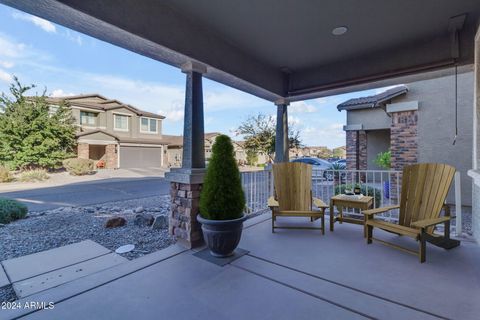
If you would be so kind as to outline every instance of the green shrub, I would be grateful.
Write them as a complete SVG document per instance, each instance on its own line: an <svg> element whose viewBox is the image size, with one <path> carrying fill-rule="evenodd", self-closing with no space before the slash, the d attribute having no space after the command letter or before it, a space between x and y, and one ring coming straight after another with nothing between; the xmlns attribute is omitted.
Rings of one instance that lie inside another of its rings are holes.
<svg viewBox="0 0 480 320"><path fill-rule="evenodd" d="M94 170L94 161L89 159L73 158L69 159L67 159L63 161L63 165L66 170L72 175L78 176L83 175L91 174Z"/></svg>
<svg viewBox="0 0 480 320"><path fill-rule="evenodd" d="M242 216L245 205L245 198L241 183L241 179L234 155L234 149L230 138L225 135L218 135L212 149L212 156L207 171L201 193L200 200L200 213L203 218L213 220L228 220L240 218Z"/></svg>
<svg viewBox="0 0 480 320"><path fill-rule="evenodd" d="M27 207L23 204L15 200L0 198L0 223L5 224L12 222L12 221L24 218L27 215L28 211Z"/></svg>
<svg viewBox="0 0 480 320"><path fill-rule="evenodd" d="M13 176L8 168L4 167L5 166L0 166L0 183L9 182L13 180Z"/></svg>
<svg viewBox="0 0 480 320"><path fill-rule="evenodd" d="M22 171L18 179L23 182L36 182L43 181L49 179L49 177L46 170L42 169L36 169L34 170Z"/></svg>
<svg viewBox="0 0 480 320"><path fill-rule="evenodd" d="M375 164L380 167L389 170L391 167L391 151L385 151L387 152L382 152L378 153L376 158L374 161Z"/></svg>
<svg viewBox="0 0 480 320"><path fill-rule="evenodd" d="M375 200L375 207L377 208L381 206L381 190L373 187L367 186L362 184L361 186L360 184L361 192L363 195L374 196ZM340 184L342 185L337 185L335 188L335 195L339 194L343 194L345 193L345 189L348 189L353 190L356 184Z"/></svg>

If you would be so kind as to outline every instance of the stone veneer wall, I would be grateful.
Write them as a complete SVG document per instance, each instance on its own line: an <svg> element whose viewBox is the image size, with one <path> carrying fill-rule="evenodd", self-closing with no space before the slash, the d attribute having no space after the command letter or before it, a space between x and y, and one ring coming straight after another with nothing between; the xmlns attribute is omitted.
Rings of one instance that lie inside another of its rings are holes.
<svg viewBox="0 0 480 320"><path fill-rule="evenodd" d="M367 170L367 135L365 130L358 131L350 130L346 132L346 154L347 170L357 170L357 159L358 161L360 170ZM357 154L357 131L359 140L358 157Z"/></svg>
<svg viewBox="0 0 480 320"><path fill-rule="evenodd" d="M171 207L169 219L169 233L177 238L178 242L188 248L197 247L203 243L203 236L200 225L197 221L196 217L199 212L199 202L200 198L201 184L188 184L172 182L170 194L171 196Z"/></svg>
<svg viewBox="0 0 480 320"><path fill-rule="evenodd" d="M392 113L391 136L391 166L393 170L402 171L405 165L413 164L417 163L418 155L418 145L417 141L418 135L417 131L418 117L418 111L404 111L400 112ZM401 174L398 182L396 175L392 177L392 186L401 185ZM392 187L390 192L393 200L398 198L396 187Z"/></svg>
<svg viewBox="0 0 480 320"><path fill-rule="evenodd" d="M106 167L110 169L117 168L118 162L118 154L116 151L116 145L114 144L108 144L110 145L106 145L105 151Z"/></svg>
<svg viewBox="0 0 480 320"><path fill-rule="evenodd" d="M78 158L85 159L89 159L89 144L83 143L79 143L77 146L77 154Z"/></svg>
<svg viewBox="0 0 480 320"><path fill-rule="evenodd" d="M472 215L473 213L472 220L472 227L473 235L477 241L478 242L480 243L480 186L475 183L473 183L472 196Z"/></svg>

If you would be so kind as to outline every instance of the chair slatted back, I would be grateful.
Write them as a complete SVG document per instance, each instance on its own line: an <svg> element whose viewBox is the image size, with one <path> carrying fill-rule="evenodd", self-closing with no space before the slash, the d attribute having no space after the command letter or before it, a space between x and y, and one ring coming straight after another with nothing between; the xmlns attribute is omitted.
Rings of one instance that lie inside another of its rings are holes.
<svg viewBox="0 0 480 320"><path fill-rule="evenodd" d="M455 174L455 168L449 165L434 163L422 163L406 166L403 171L402 180L402 189L400 205L399 225L410 227L411 223L419 220L437 218L440 214ZM428 233L433 231L433 227L428 229Z"/></svg>
<svg viewBox="0 0 480 320"><path fill-rule="evenodd" d="M311 193L312 187L312 166L308 164L295 162L297 163L282 163L274 164L273 167L275 193L275 197L279 204L279 211L308 211L312 210L312 197Z"/></svg>

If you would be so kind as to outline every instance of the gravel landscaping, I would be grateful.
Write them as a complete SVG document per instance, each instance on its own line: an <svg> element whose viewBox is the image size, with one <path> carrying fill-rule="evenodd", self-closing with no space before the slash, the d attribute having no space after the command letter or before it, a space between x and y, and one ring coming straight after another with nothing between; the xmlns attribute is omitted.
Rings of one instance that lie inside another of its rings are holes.
<svg viewBox="0 0 480 320"><path fill-rule="evenodd" d="M135 245L135 250L121 255L129 259L133 259L164 248L172 244L174 240L169 236L166 223L169 209L169 196L156 196L147 198L107 203L93 206L81 207L65 207L39 212L31 212L26 219L16 221L0 227L0 261L22 256L90 239L111 250L115 250L121 246L129 244ZM117 216L123 218L127 221L123 227L105 228L106 221ZM154 227L148 225L151 221L146 223L142 220L135 222L138 215L152 219L157 217L162 224L155 223Z"/></svg>

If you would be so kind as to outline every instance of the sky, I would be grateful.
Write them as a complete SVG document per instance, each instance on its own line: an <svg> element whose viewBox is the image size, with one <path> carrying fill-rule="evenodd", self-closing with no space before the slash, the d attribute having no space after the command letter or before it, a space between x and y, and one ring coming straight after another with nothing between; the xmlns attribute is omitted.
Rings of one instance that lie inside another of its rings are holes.
<svg viewBox="0 0 480 320"><path fill-rule="evenodd" d="M95 93L133 105L143 110L166 115L163 125L163 134L180 135L183 131L183 117L185 76L179 69L143 56L6 6L0 4L0 92L7 93L14 75L25 85L33 84L37 86L31 93L42 94L45 89L48 96L60 96ZM365 91L297 102L292 103L289 107L289 121L300 133L302 144L309 146L325 146L332 148L345 145L345 134L342 128L346 120L346 113L337 111L336 106L340 103L351 98L376 94L383 89L373 89ZM223 132L240 141L242 136L235 136L235 129L250 116L260 113L275 115L277 110L273 103L213 81L204 78L205 132Z"/></svg>

